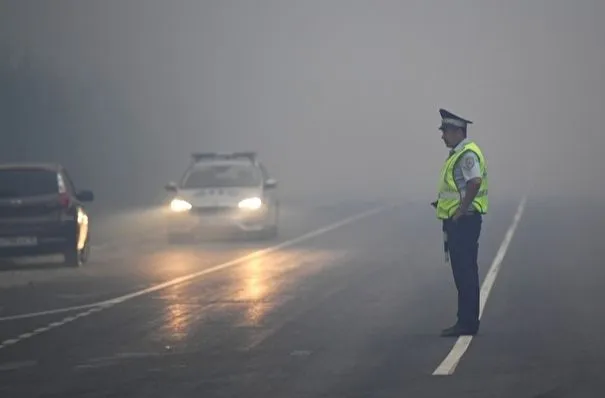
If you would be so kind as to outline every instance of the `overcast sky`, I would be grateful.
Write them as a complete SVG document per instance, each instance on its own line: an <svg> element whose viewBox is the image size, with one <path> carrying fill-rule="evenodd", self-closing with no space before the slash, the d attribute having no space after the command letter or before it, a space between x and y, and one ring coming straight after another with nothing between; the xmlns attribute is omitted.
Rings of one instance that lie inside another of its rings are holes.
<svg viewBox="0 0 605 398"><path fill-rule="evenodd" d="M111 162L112 144L104 147L105 155L77 165L94 177L90 183L107 190L107 184L99 181L100 170L125 174L133 184L160 190L166 180L178 178L192 150L257 150L287 191L313 193L327 192L354 195L403 196L432 199L442 161L448 152L440 139L438 108L444 107L475 122L468 132L483 148L489 161L492 194L519 197L531 185L535 194L603 193L601 178L605 165L600 153L605 147L605 23L605 2L600 0L483 1L325 0L170 0L52 0L0 0L0 35L16 51L34 55L40 64L75 85L93 81L103 82L126 105L137 127L126 133L139 149L132 170L124 170L125 162ZM100 151L99 146L81 143L102 141L102 130L82 131L78 149L84 153Z"/></svg>

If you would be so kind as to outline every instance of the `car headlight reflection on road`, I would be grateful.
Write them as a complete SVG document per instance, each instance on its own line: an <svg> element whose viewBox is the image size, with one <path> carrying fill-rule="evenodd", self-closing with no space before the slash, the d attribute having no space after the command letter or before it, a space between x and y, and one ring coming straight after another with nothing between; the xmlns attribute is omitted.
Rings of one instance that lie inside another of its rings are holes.
<svg viewBox="0 0 605 398"><path fill-rule="evenodd" d="M239 202L238 206L240 209L249 210L257 210L261 208L262 206L262 201L261 199L257 197L252 197L254 198L248 198L243 200Z"/></svg>
<svg viewBox="0 0 605 398"><path fill-rule="evenodd" d="M187 201L180 199L176 198L171 201L170 206L171 210L175 212L182 212L190 210L193 206L188 202Z"/></svg>

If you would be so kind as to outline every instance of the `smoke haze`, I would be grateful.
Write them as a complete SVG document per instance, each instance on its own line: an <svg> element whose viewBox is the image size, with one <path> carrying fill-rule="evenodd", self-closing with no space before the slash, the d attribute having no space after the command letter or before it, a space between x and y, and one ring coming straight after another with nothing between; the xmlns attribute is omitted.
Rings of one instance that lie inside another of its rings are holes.
<svg viewBox="0 0 605 398"><path fill-rule="evenodd" d="M489 160L492 197L518 197L530 188L533 195L566 196L603 194L603 184L594 184L605 169L600 152L605 145L602 117L605 106L605 24L605 1L457 1L269 1L64 1L4 0L0 2L0 60L2 156L5 160L54 160L67 164L79 185L94 189L101 202L143 202L162 195L163 184L180 176L193 150L256 150L281 183L282 189L289 195L432 200L441 164L447 152L440 139L438 108L443 107L474 121L468 133L482 146Z"/></svg>

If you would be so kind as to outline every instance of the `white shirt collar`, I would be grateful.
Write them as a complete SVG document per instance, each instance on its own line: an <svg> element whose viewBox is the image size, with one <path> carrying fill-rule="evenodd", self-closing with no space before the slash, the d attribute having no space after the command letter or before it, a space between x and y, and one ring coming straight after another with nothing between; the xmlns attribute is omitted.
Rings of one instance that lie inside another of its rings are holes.
<svg viewBox="0 0 605 398"><path fill-rule="evenodd" d="M464 146L470 142L470 140L469 138L465 138L457 145L452 150L452 151L457 152L461 150Z"/></svg>

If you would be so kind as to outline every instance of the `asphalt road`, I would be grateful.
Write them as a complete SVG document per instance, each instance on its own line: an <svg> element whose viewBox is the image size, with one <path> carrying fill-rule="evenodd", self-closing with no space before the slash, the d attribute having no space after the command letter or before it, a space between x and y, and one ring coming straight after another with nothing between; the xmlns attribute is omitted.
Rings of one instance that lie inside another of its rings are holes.
<svg viewBox="0 0 605 398"><path fill-rule="evenodd" d="M598 397L604 389L605 341L602 337L605 272L600 253L605 218L593 202L585 207L554 200L542 201L530 197L520 213L518 202L492 200L492 213L484 219L480 253L482 280L500 252L499 267L483 313L481 330L466 351L459 351L460 340L439 337L439 331L455 322L455 291L449 267L443 260L440 228L427 204L336 203L332 205L293 205L285 209L281 237L274 242L213 241L171 247L164 242L157 209L134 211L96 222L93 261L79 270L29 264L10 265L0 272L0 397L442 397ZM432 375L452 350L460 355L458 366L447 375ZM517 213L520 217L508 246L501 246Z"/></svg>

